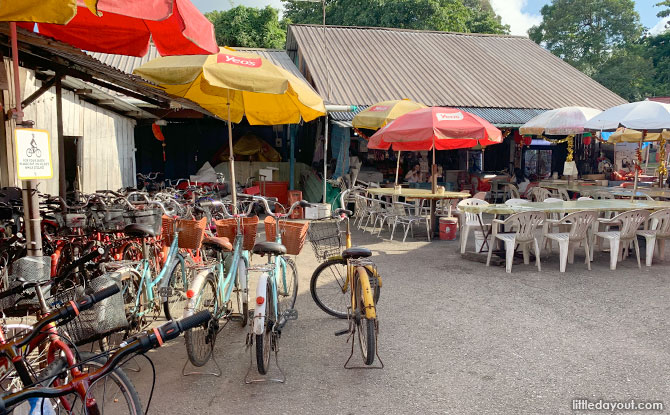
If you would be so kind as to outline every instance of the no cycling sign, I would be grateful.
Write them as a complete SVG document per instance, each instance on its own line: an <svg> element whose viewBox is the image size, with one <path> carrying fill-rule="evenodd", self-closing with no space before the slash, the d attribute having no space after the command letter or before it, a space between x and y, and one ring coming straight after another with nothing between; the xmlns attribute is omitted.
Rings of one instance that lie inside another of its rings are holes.
<svg viewBox="0 0 670 415"><path fill-rule="evenodd" d="M33 129L21 129L17 128L15 131L15 141L17 168L17 175L20 180L49 179L53 177L53 169L51 159L50 143L49 132L45 130Z"/></svg>

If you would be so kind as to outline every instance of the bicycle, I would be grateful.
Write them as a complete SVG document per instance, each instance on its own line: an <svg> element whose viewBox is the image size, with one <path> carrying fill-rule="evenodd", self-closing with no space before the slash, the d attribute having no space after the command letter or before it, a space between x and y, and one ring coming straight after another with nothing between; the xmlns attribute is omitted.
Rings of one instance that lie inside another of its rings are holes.
<svg viewBox="0 0 670 415"><path fill-rule="evenodd" d="M305 201L297 201L293 203L287 213L277 214L272 212L268 203L268 199L261 196L251 196L252 200L261 202L266 209L266 213L275 219L275 242L268 241L257 243L253 248L253 253L263 256L267 255L267 262L263 265L249 268L249 271L260 271L256 294L256 307L253 313L253 322L246 342L249 347L255 345L256 365L259 374L266 375L268 371L271 352L275 352L275 359L277 363L278 343L282 330L288 321L297 319L298 314L295 307L298 285L298 274L295 262L286 256L288 250L282 243L280 224L288 218L297 206L308 207L312 205ZM244 380L247 384L252 382Z"/></svg>
<svg viewBox="0 0 670 415"><path fill-rule="evenodd" d="M56 361L45 370L47 382L41 381L15 392L3 396L0 400L0 415L10 414L18 405L28 400L37 398L42 400L42 413L50 413L44 410L46 399L58 399L61 406L69 413L78 412L90 414L100 414L111 411L115 414L124 405L120 401L120 396L124 399L129 414L140 415L144 412L134 386L120 368L128 356L140 354L161 346L166 342L178 337L182 332L202 324L210 318L209 312L202 312L178 321L169 321L161 326L138 335L121 344L120 348L105 361L99 356L93 356L72 366L61 359ZM17 345L28 343L33 338L39 334L40 330L60 318L64 309L69 317L74 317L76 308L74 304L63 307L55 317L41 320L30 333L23 337L1 346L0 351L11 350ZM108 395L109 389L109 378L119 389ZM59 381L68 370L73 373L63 384ZM42 386L43 382L50 386ZM52 407L50 412L55 412Z"/></svg>
<svg viewBox="0 0 670 415"><path fill-rule="evenodd" d="M249 267L250 257L248 250L244 249L244 240L243 219L250 214L254 204L250 204L245 214L231 215L221 201L203 201L199 204L205 209L214 208L221 208L224 217L235 219L236 232L232 245L229 238L223 237L208 237L203 240L203 246L213 251L216 259L212 262L202 264L186 294L188 299L184 314L185 318L201 310L208 309L212 316L207 325L200 330L196 329L187 331L185 335L186 350L190 362L197 367L203 366L212 358L216 337L222 328L219 321L225 319L227 323L234 315L230 296L235 292L238 312L243 328L248 323L248 286L247 271Z"/></svg>
<svg viewBox="0 0 670 415"><path fill-rule="evenodd" d="M309 236L317 258L324 260L313 273L310 283L310 292L317 306L327 313L341 319L348 319L350 328L336 332L337 336L347 334L352 337L358 332L359 343L364 363L368 366L372 365L376 355L383 368L383 362L379 358L377 350L378 321L376 309L382 285L382 280L373 261L368 258L373 254L368 248L352 247L349 217L354 213L341 207L332 214L336 221L313 221L310 226ZM340 222L345 222L345 247L342 253L341 234L339 227ZM340 193L341 206L345 206L345 197L351 190ZM345 364L346 368L353 355L354 342L352 341L352 353Z"/></svg>

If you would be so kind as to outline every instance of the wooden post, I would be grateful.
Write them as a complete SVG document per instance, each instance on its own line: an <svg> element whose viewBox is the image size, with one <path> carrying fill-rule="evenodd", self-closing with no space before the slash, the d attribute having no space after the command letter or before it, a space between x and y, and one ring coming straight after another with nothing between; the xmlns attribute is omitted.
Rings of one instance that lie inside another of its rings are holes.
<svg viewBox="0 0 670 415"><path fill-rule="evenodd" d="M66 176L65 155L64 140L63 117L62 92L62 77L57 73L55 86L56 90L56 110L57 122L58 156L57 163L58 161L59 187L59 195L64 199L66 199L67 187Z"/></svg>

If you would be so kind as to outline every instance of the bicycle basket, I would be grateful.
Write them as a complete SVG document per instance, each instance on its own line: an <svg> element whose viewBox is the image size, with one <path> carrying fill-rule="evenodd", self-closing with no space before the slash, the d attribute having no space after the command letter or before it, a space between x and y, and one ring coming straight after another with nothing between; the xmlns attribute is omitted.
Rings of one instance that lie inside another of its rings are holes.
<svg viewBox="0 0 670 415"><path fill-rule="evenodd" d="M130 223L128 219L124 215L126 211L122 208L111 208L107 209L92 209L93 216L95 219L97 229L104 232L112 232L121 231L126 225Z"/></svg>
<svg viewBox="0 0 670 415"><path fill-rule="evenodd" d="M174 232L175 228L179 230L178 243L179 248L186 249L200 249L204 236L204 232L207 225L207 218L204 217L199 220L175 219L162 215L162 224L163 232L166 232L166 239L167 243L171 244L174 236Z"/></svg>
<svg viewBox="0 0 670 415"><path fill-rule="evenodd" d="M296 222L282 221L280 224L280 228L282 243L286 248L289 255L298 255L301 251L304 245L310 224L309 222ZM276 224L275 219L271 216L267 216L264 221L265 228L266 240L273 242L276 240Z"/></svg>
<svg viewBox="0 0 670 415"><path fill-rule="evenodd" d="M86 214L74 213L69 213L64 215L65 219L65 226L69 228L82 228L86 227L87 222L87 218Z"/></svg>
<svg viewBox="0 0 670 415"><path fill-rule="evenodd" d="M42 257L26 257L20 258L14 261L11 266L11 272L7 277L3 285L9 289L17 287L21 284L17 279L21 278L26 281L42 281L50 279L51 273L51 257L46 256ZM39 301L32 288L26 292L28 294L32 293L32 296L13 295L0 300L0 307L5 315L13 317L25 316L27 312L32 312L39 309ZM48 297L49 287L42 287L42 292Z"/></svg>
<svg viewBox="0 0 670 415"><path fill-rule="evenodd" d="M254 217L242 218L243 245L243 249L248 250L253 249L257 233L258 217ZM226 237L233 243L237 232L237 219L223 219L215 221L218 236L222 237Z"/></svg>
<svg viewBox="0 0 670 415"><path fill-rule="evenodd" d="M162 209L142 209L140 210L133 210L127 211L123 213L123 217L127 220L127 224L131 224L133 223L146 225L151 226L153 230L156 235L160 235L161 231L161 223Z"/></svg>
<svg viewBox="0 0 670 415"><path fill-rule="evenodd" d="M324 261L330 257L339 255L342 249L341 232L339 231L338 222L335 220L320 220L318 221L312 221L309 227L308 232L309 239L315 254L318 260Z"/></svg>
<svg viewBox="0 0 670 415"><path fill-rule="evenodd" d="M95 341L112 333L128 328L128 323L125 312L123 296L120 292L94 305L91 309L82 312L74 319L60 327L76 345L81 345ZM53 308L61 307L71 301L77 301L85 295L96 292L115 284L121 286L119 273L108 273L92 280L85 290L83 286L78 286L58 292L46 301Z"/></svg>

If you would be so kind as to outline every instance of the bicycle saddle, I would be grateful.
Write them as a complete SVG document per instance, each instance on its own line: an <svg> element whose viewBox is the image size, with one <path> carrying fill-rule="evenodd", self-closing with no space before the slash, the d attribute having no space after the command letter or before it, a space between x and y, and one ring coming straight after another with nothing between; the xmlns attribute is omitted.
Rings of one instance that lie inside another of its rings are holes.
<svg viewBox="0 0 670 415"><path fill-rule="evenodd" d="M203 240L202 244L211 248L218 250L229 252L233 250L233 246L227 237L207 237Z"/></svg>
<svg viewBox="0 0 670 415"><path fill-rule="evenodd" d="M142 238L149 237L155 237L155 233L153 228L148 225L142 224L129 224L123 228L123 233L129 236Z"/></svg>
<svg viewBox="0 0 670 415"><path fill-rule="evenodd" d="M345 259L355 259L369 257L373 254L369 249L362 247L353 247L348 249L347 249L342 252L342 257Z"/></svg>
<svg viewBox="0 0 670 415"><path fill-rule="evenodd" d="M254 245L253 249L253 253L262 255L266 254L275 255L282 255L286 254L286 247L283 245L275 242L271 242L265 241L267 242L261 242Z"/></svg>

